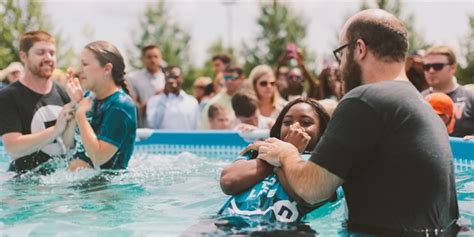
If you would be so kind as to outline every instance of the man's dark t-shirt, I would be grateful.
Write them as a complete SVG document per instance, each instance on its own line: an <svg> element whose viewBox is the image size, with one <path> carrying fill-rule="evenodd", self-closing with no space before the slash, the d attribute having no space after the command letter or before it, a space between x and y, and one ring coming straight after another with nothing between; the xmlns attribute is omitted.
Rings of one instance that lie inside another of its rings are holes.
<svg viewBox="0 0 474 237"><path fill-rule="evenodd" d="M444 229L453 224L459 215L455 186L453 161L446 127L420 94L409 82L399 81L386 81L357 87L344 96L335 111L326 131L314 151L311 160L344 180L343 188L345 193L349 212L348 227L351 231L381 234L385 231L406 232L418 232L425 229Z"/></svg>
<svg viewBox="0 0 474 237"><path fill-rule="evenodd" d="M474 92L470 91L462 86L458 86L456 89L451 92L447 93L447 94L453 101L455 108L455 117L456 119L453 131L450 135L456 137L463 137L467 135L474 135ZM425 96L434 92L429 88L421 93Z"/></svg>
<svg viewBox="0 0 474 237"><path fill-rule="evenodd" d="M70 99L64 89L54 82L50 93L44 95L36 93L18 81L0 90L0 110L2 114L0 117L0 136L8 133L17 132L25 135L40 132L50 127L55 125L58 116L64 104L69 103ZM65 154L66 151L64 145L59 139L45 146L41 150L29 155L13 160L10 166L10 171L24 172L32 169L40 164L45 162L52 156Z"/></svg>

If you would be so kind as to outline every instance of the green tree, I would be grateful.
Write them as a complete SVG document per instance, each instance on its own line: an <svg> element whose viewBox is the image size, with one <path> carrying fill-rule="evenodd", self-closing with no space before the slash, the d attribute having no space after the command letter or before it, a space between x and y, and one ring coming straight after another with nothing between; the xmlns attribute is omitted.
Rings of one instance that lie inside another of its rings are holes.
<svg viewBox="0 0 474 237"><path fill-rule="evenodd" d="M307 21L303 18L301 14L295 14L285 2L281 2L277 0L265 1L261 0L260 3L260 15L258 19L258 24L260 27L260 31L253 41L255 43L251 45L243 44L243 56L245 61L244 70L247 75L254 66L261 64L267 64L271 66L276 66L279 58L286 50L287 43L295 43L305 56L306 61L312 61L308 55L308 51L304 43L306 32Z"/></svg>
<svg viewBox="0 0 474 237"><path fill-rule="evenodd" d="M43 30L49 32L53 32L53 27L49 19L43 10L43 2L32 0L2 0L0 4L0 68L4 68L10 63L14 61L20 61L19 56L19 37L25 32L33 30ZM57 50L58 67L63 69L68 66L69 66L75 56L74 52L69 44L67 44L68 40L59 32L54 35L56 40Z"/></svg>
<svg viewBox="0 0 474 237"><path fill-rule="evenodd" d="M464 56L466 61L466 65L464 68L458 67L457 73L457 77L458 81L462 84L470 84L474 83L474 14L469 17L469 30L466 35L464 39L462 39L460 43L462 52Z"/></svg>
<svg viewBox="0 0 474 237"><path fill-rule="evenodd" d="M127 53L129 56L129 64L134 68L142 68L143 66L141 58L141 50L144 46L152 44L158 45L161 51L163 60L168 64L177 65L181 67L185 76L184 87L185 89L189 89L194 78L192 78L195 70L192 65L189 50L189 44L191 37L186 31L182 29L180 25L172 20L168 13L168 6L165 0L159 0L158 2L148 3L142 15L139 19L139 32L133 31L131 35L139 35L133 39L133 47L127 49Z"/></svg>
<svg viewBox="0 0 474 237"><path fill-rule="evenodd" d="M409 52L419 49L426 49L429 45L424 38L415 28L415 17L413 13L406 14L403 10L403 5L401 0L375 0L375 8L383 9L393 14L404 22L408 32ZM371 8L373 5L366 1L363 1L360 6L360 10Z"/></svg>

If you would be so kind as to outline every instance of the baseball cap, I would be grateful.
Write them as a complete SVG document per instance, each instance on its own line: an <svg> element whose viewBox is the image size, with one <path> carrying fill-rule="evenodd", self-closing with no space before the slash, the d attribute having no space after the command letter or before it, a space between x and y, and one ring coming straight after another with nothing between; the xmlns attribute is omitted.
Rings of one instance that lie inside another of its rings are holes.
<svg viewBox="0 0 474 237"><path fill-rule="evenodd" d="M432 107L437 114L441 116L447 127L449 135L450 134L451 134L453 130L455 122L454 113L455 115L455 109L454 104L451 98L445 94L443 93L434 93L427 95L425 98Z"/></svg>

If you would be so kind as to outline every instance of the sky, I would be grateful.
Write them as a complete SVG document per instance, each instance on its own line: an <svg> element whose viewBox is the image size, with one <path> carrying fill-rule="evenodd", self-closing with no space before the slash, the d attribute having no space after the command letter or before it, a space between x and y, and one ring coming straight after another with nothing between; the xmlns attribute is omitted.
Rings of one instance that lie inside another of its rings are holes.
<svg viewBox="0 0 474 237"><path fill-rule="evenodd" d="M149 1L141 0L44 0L46 13L50 16L56 29L61 31L78 53L89 41L98 40L107 40L116 45L123 54L131 47L134 34L137 30L139 19ZM191 35L190 49L191 53L191 62L197 66L201 66L207 58L207 49L216 39L221 38L225 44L230 44L239 50L243 42L251 43L259 31L257 20L259 15L258 2L254 0L238 0L230 7L226 7L222 2L230 0L168 0L170 17ZM429 43L442 44L447 44L454 48L460 57L459 42L468 32L468 15L474 14L474 0L430 0L405 0L403 9L404 13L413 13L415 17L415 27L425 38ZM308 22L306 44L317 60L316 64L320 66L324 58L331 58L333 48L337 46L337 33L343 23L344 18L359 9L361 0L294 0L286 1L294 13L300 15ZM232 22L228 21L230 12ZM228 34L231 28L233 33Z"/></svg>

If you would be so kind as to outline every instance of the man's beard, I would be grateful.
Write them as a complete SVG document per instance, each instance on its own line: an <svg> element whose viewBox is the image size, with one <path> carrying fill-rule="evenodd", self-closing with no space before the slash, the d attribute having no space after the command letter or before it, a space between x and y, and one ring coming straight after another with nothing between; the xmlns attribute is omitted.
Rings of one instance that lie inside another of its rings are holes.
<svg viewBox="0 0 474 237"><path fill-rule="evenodd" d="M301 95L303 93L304 89L304 87L302 83L293 82L289 82L288 85L287 90L287 94L290 95Z"/></svg>
<svg viewBox="0 0 474 237"><path fill-rule="evenodd" d="M38 65L30 64L29 62L28 67L31 73L37 77L40 78L45 79L49 79L55 69L55 66L53 62L42 62ZM51 66L49 70L42 67L46 65L44 64L48 64Z"/></svg>
<svg viewBox="0 0 474 237"><path fill-rule="evenodd" d="M353 54L351 51L348 56L348 60L347 64L345 68L341 68L341 75L343 83L343 88L344 94L348 93L351 90L361 85L362 85L362 74L361 69L359 64L353 60Z"/></svg>

